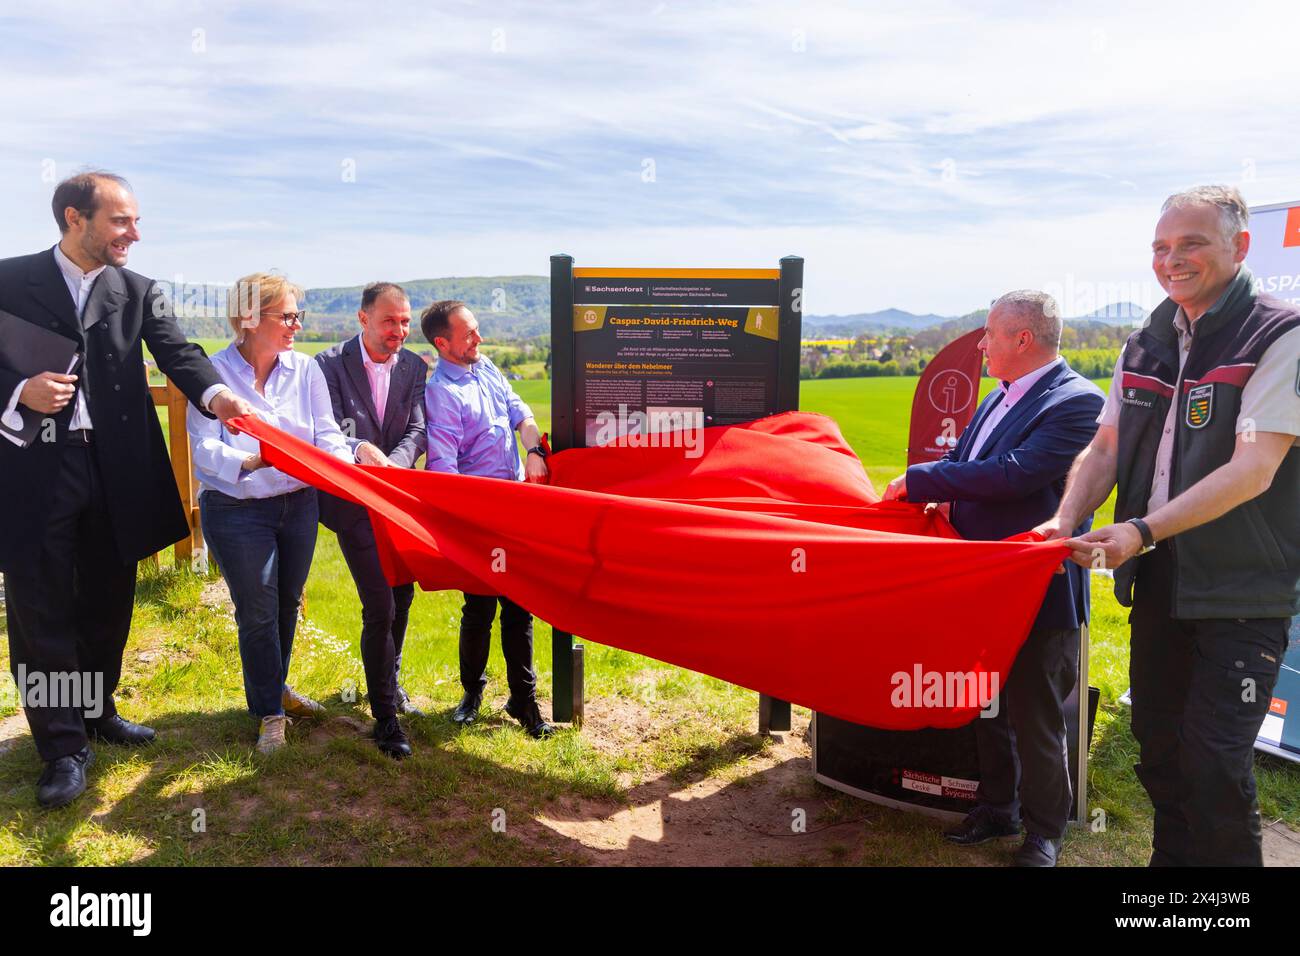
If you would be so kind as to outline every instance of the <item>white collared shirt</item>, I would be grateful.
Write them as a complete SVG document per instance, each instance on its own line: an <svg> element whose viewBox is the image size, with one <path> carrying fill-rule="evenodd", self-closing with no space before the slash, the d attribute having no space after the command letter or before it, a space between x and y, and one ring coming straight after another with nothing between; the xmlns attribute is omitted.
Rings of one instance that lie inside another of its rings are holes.
<svg viewBox="0 0 1300 956"><path fill-rule="evenodd" d="M334 418L328 385L319 365L310 356L290 350L280 353L260 392L255 389L255 371L233 343L211 357L213 365L235 395L247 400L263 421L351 463L356 459ZM260 441L246 434L232 434L221 422L205 417L192 406L187 409L187 427L191 440L194 471L202 491L215 490L239 499L265 498L292 492L308 487L304 483L272 467L252 472L242 470L243 460L260 452Z"/></svg>
<svg viewBox="0 0 1300 956"><path fill-rule="evenodd" d="M397 363L397 353L392 354L383 364L372 361L360 334L357 339L376 412L378 424L382 426L391 383L391 377Z"/></svg>
<svg viewBox="0 0 1300 956"><path fill-rule="evenodd" d="M80 322L95 282L108 266L104 265L85 273L65 255L57 243L53 250L54 258L74 303L76 318ZM68 427L70 431L93 428L84 391L79 385L76 392L75 407ZM6 426L16 431L22 428L22 418L17 409L20 395L28 380L24 379L18 383L0 419ZM227 389L223 383L209 387L202 396L203 406L209 409L214 396Z"/></svg>
<svg viewBox="0 0 1300 956"><path fill-rule="evenodd" d="M84 272L64 254L60 246L56 245L53 250L54 258L74 303L76 316L80 322L94 283L105 270L106 264L88 272ZM93 427L88 410L84 389L77 387L74 412L69 424L69 430L88 429ZM4 412L3 421L7 427L18 431L22 426L22 416L16 411L19 397L28 380L24 379L18 384Z"/></svg>
<svg viewBox="0 0 1300 956"><path fill-rule="evenodd" d="M1036 383L1063 360L1060 356L1009 383L1000 382L999 387L1003 392L1003 398L986 416L971 446L967 459L974 460L991 434L1005 416Z"/></svg>
<svg viewBox="0 0 1300 956"><path fill-rule="evenodd" d="M107 269L105 264L89 272L84 272L64 254L60 246L56 245L54 249L54 257L75 304L77 319L81 321L91 291L96 280ZM93 427L89 414L84 389L78 388L76 398L76 408L69 424L69 430L88 429Z"/></svg>
<svg viewBox="0 0 1300 956"><path fill-rule="evenodd" d="M61 246L55 245L53 255L76 306L76 312L79 319L81 318L95 280L103 273L107 266L103 265L89 272L84 272L63 253Z"/></svg>

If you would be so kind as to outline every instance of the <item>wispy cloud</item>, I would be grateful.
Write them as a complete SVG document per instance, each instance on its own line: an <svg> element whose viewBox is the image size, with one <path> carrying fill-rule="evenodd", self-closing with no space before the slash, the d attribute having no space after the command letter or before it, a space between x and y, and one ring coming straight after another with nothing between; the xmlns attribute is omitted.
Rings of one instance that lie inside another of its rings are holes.
<svg viewBox="0 0 1300 956"><path fill-rule="evenodd" d="M337 285L386 276L540 273L552 252L567 251L590 263L750 264L795 251L808 258L808 309L845 313L894 305L921 311L957 311L980 305L1001 289L1051 281L1145 281L1146 244L1154 211L1166 193L1196 181L1236 181L1256 203L1296 198L1300 159L1292 147L1299 59L1274 6L1184 3L1175 15L1107 1L1083 11L1064 5L844 4L502 4L390 2L327 9L310 3L174 4L148 0L129 5L59 2L22 5L1 16L0 163L12 201L0 231L0 252L13 255L52 242L48 180L83 164L112 167L132 178L141 200L146 240L132 255L141 272L229 277L274 263L310 285Z"/></svg>

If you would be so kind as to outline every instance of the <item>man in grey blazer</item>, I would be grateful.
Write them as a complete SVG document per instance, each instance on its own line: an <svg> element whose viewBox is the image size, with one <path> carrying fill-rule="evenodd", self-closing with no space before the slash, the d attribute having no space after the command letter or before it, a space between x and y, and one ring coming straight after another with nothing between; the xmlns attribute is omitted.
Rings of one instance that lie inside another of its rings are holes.
<svg viewBox="0 0 1300 956"><path fill-rule="evenodd" d="M328 384L334 414L361 464L413 468L425 452L427 444L423 396L428 369L422 357L402 347L410 332L410 301L402 288L394 283L376 282L365 287L358 316L361 334L316 356ZM397 759L411 755L410 743L397 720L397 714L420 715L399 683L400 660L415 585L389 586L383 572L367 509L324 493L320 495L320 521L337 534L340 547L355 581L362 606L361 649L372 713L376 720L375 739L381 751Z"/></svg>

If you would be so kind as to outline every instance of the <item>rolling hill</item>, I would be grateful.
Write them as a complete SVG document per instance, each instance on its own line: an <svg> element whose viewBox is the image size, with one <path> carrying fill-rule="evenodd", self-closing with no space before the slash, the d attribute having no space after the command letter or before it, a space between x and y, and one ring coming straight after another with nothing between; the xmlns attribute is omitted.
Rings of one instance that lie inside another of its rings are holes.
<svg viewBox="0 0 1300 956"><path fill-rule="evenodd" d="M415 316L433 302L443 299L461 299L473 309L487 338L498 340L525 339L549 334L550 318L549 277L516 275L512 276L460 277L409 280L399 283L408 291ZM986 311L982 309L960 316L945 316L931 313L919 314L893 308L873 312L842 315L804 315L804 338L845 338L867 333L893 333L909 336L922 330L970 328L982 322ZM337 339L354 332L362 285L307 289L308 332L312 338ZM1088 315L1066 321L1097 321L1117 325L1131 325L1135 318L1145 317L1145 312L1131 302L1109 305ZM220 336L226 334L225 318L189 316L181 318L182 329L190 336Z"/></svg>

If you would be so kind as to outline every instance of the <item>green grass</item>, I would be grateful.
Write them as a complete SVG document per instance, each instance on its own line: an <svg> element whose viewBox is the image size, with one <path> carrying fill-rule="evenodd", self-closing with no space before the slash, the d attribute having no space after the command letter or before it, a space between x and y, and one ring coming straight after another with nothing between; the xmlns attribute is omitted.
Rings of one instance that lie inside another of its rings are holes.
<svg viewBox="0 0 1300 956"><path fill-rule="evenodd" d="M800 409L819 413L835 418L845 438L861 459L875 488L880 491L904 470L912 401L918 378L900 377L804 380L800 384ZM1099 522L1108 524L1113 514L1114 494L1096 514ZM983 377L979 394L981 399L995 387L994 379ZM1096 380L1103 390L1109 385L1108 380Z"/></svg>
<svg viewBox="0 0 1300 956"><path fill-rule="evenodd" d="M458 594L417 593L403 665L403 682L430 716L409 721L416 757L398 765L382 757L358 730L368 715L364 700L344 702L345 688L365 686L358 653L359 602L333 535L322 527L306 596L306 622L294 647L292 684L328 704L333 720L319 727L293 726L288 749L269 760L254 755L255 723L245 712L234 623L224 607L201 599L208 582L188 573L144 569L120 697L124 713L159 729L160 742L144 753L100 746L87 797L67 809L43 814L34 805L33 785L41 766L29 739L0 752L0 864L204 864L401 863L447 865L575 864L592 858L586 850L537 826L536 816L573 803L637 807L651 795L696 781L718 781L728 794L742 794L773 770L774 743L755 734L755 694L723 682L587 641L588 728L563 730L552 742L530 741L500 710L505 694L504 666L494 637L485 720L458 732L448 718L460 692L457 676ZM1125 708L1116 702L1127 683L1127 625L1103 578L1095 579L1090 681L1103 692L1091 758L1090 803L1106 811L1105 832L1071 831L1063 862L1075 864L1141 864L1149 851L1150 806L1131 769L1137 755ZM929 820L868 805L821 787L801 773L778 800L819 807L809 829L866 821L818 855L766 852L754 861L957 865L1000 862L995 851L968 853L946 845ZM835 417L879 488L902 469L913 380L881 378L802 382L802 406ZM1262 757L1257 761L1261 812L1300 827L1300 766ZM550 696L551 628L538 621L534 645L540 690ZM550 419L549 382L524 381L515 386L546 429ZM11 701L0 692L0 719L21 722ZM495 833L489 825L494 809L505 811L506 833ZM715 810L720 824L735 816L726 803ZM202 810L206 829L195 832L195 810Z"/></svg>
<svg viewBox="0 0 1300 956"><path fill-rule="evenodd" d="M197 337L190 340L200 345L207 355L211 356L227 347L231 340L225 337L218 338L212 337ZM309 355L315 355L333 346L337 342L322 342L300 341L294 345L294 350ZM165 385L165 377L155 368L149 376L150 385ZM145 358L152 358L151 354L146 345L145 350ZM165 428L166 420L165 411L162 415L162 420Z"/></svg>

